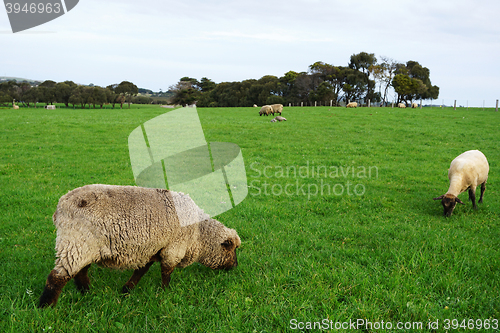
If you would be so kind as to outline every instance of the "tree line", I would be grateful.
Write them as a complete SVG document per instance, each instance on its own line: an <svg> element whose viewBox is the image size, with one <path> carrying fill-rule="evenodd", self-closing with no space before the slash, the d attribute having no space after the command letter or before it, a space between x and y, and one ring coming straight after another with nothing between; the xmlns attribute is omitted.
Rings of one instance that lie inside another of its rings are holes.
<svg viewBox="0 0 500 333"><path fill-rule="evenodd" d="M341 102L357 101L361 104L366 104L369 99L372 103L381 102L384 106L389 102L388 90L392 87L397 95L397 103L411 104L415 100L437 99L439 94L439 87L431 84L430 75L430 70L415 61L408 61L405 65L387 57L380 57L379 61L373 53L361 52L350 57L350 61L347 66L337 66L319 61L309 66L308 72L301 72L289 71L281 77L266 75L259 79L250 79L239 82L226 82L216 83L204 76L199 82L196 78L184 77L176 84L170 87L170 91L174 93L172 103L184 105L196 103L199 107L226 107L247 106L271 104L287 104L312 103L319 101L333 101L334 105L339 106Z"/></svg>
<svg viewBox="0 0 500 333"><path fill-rule="evenodd" d="M14 100L18 103L28 107L32 106L36 107L38 103L44 103L47 105L51 105L55 103L62 103L69 107L70 103L73 108L78 107L85 108L86 106L96 108L96 105L102 108L104 104L111 104L114 108L118 103L122 109L126 102L130 108L130 103L150 103L151 99L144 96L136 96L138 93L138 87L133 83L126 81L116 84L110 85L105 88L93 85L87 86L76 84L72 81L57 82L48 80L34 86L27 82L17 82L12 80L0 83L0 104L5 104L10 103Z"/></svg>

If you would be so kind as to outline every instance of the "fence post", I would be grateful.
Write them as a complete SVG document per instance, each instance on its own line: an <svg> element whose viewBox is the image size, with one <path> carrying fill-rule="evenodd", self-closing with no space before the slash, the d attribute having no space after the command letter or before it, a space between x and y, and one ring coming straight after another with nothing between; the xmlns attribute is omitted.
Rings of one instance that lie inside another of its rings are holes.
<svg viewBox="0 0 500 333"><path fill-rule="evenodd" d="M303 102L301 102L301 107L303 107Z"/></svg>
<svg viewBox="0 0 500 333"><path fill-rule="evenodd" d="M499 101L497 98L496 103L496 112L498 112Z"/></svg>
<svg viewBox="0 0 500 333"><path fill-rule="evenodd" d="M454 110L456 110L456 100L454 100Z"/></svg>
<svg viewBox="0 0 500 333"><path fill-rule="evenodd" d="M369 98L368 103L368 107L372 106L371 105L371 101Z"/></svg>
<svg viewBox="0 0 500 333"><path fill-rule="evenodd" d="M420 109L422 109L422 98L420 101Z"/></svg>
<svg viewBox="0 0 500 333"><path fill-rule="evenodd" d="M333 100L330 100L330 107L334 106L333 105Z"/></svg>

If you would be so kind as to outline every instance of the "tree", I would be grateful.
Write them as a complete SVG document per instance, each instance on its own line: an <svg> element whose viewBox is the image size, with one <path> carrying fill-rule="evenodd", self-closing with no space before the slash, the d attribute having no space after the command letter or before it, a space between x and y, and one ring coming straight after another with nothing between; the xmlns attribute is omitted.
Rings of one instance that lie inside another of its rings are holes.
<svg viewBox="0 0 500 333"><path fill-rule="evenodd" d="M31 85L30 84L26 82L22 82L21 84L18 84L19 88L19 99L24 105L29 106L26 101L25 98L25 94L31 89Z"/></svg>
<svg viewBox="0 0 500 333"><path fill-rule="evenodd" d="M93 89L92 94L92 98L94 106L94 109L96 104L99 105L102 110L104 103L106 103L107 102L106 93L104 88L98 86L94 86Z"/></svg>
<svg viewBox="0 0 500 333"><path fill-rule="evenodd" d="M36 104L40 101L40 89L37 87L32 87L23 94L23 99L26 104L27 104L28 108L32 102L33 103L35 108L36 108Z"/></svg>
<svg viewBox="0 0 500 333"><path fill-rule="evenodd" d="M81 97L81 101L82 109L86 107L84 106L87 104L89 104L89 109L94 102L93 95L93 87L87 86L79 86L79 92Z"/></svg>
<svg viewBox="0 0 500 333"><path fill-rule="evenodd" d="M6 82L2 82L0 85L0 92L2 92L3 100L7 101L7 103L8 103L12 102L15 98L15 100L19 101L21 97L22 90L20 86L16 81L12 80Z"/></svg>
<svg viewBox="0 0 500 333"><path fill-rule="evenodd" d="M69 100L76 85L73 86L69 84L64 82L60 82L55 85L54 90L55 96L57 101L65 104L66 107L70 106L69 105ZM68 81L66 82L70 82L72 81Z"/></svg>
<svg viewBox="0 0 500 333"><path fill-rule="evenodd" d="M169 88L170 91L174 92L173 103L183 105L190 105L197 101L200 96L200 93L196 86L199 82L195 79L190 78L186 77L182 77L177 84Z"/></svg>
<svg viewBox="0 0 500 333"><path fill-rule="evenodd" d="M343 79L344 71L342 67L335 66L319 61L309 66L310 70L313 75L319 75L322 80L329 84L321 84L316 88L323 90L319 94L317 99L323 100L326 96L328 100L330 99L335 101L335 105L339 105L338 104L339 95L342 89L343 85ZM329 89L329 92L324 89ZM318 98L323 95L324 97Z"/></svg>
<svg viewBox="0 0 500 333"><path fill-rule="evenodd" d="M38 86L38 87L40 91L40 101L46 103L46 105L52 105L56 100L55 90L56 82L51 80L47 80L43 82Z"/></svg>
<svg viewBox="0 0 500 333"><path fill-rule="evenodd" d="M382 97L381 91L383 87L384 92L382 98L382 102L384 105L387 101L387 97L388 89L390 87L397 68L397 62L390 58L383 56L379 57L382 61L382 62L371 66L371 71L375 79L375 80L379 82L379 86L380 88L379 93Z"/></svg>
<svg viewBox="0 0 500 333"><path fill-rule="evenodd" d="M72 93L68 100L68 103L72 104L74 109L76 104L80 104L82 109L84 108L83 99L81 95L82 88L78 87L75 87L77 88L73 89Z"/></svg>
<svg viewBox="0 0 500 333"><path fill-rule="evenodd" d="M439 94L439 87L435 86L432 86L430 79L430 72L428 68L422 67L417 61L408 61L406 65L398 64L395 72L396 74L392 82L392 85L398 95L398 102L411 102L416 99L437 99Z"/></svg>
<svg viewBox="0 0 500 333"><path fill-rule="evenodd" d="M294 71L289 71L283 75L279 80L281 89L281 93L283 97L286 101L295 103L299 101L296 97L295 88L295 82L297 78L300 74Z"/></svg>
<svg viewBox="0 0 500 333"><path fill-rule="evenodd" d="M0 103L3 105L9 105L7 104L13 101L13 100L9 94L1 90L0 91Z"/></svg>
<svg viewBox="0 0 500 333"><path fill-rule="evenodd" d="M352 55L350 58L349 68L362 71L365 74L370 75L370 67L374 65L377 61L375 54L371 53L361 52L362 53Z"/></svg>
<svg viewBox="0 0 500 333"><path fill-rule="evenodd" d="M343 73L343 83L342 90L344 93L343 98L346 104L347 102L362 99L366 93L368 85L368 76L356 69L348 68L344 68Z"/></svg>
<svg viewBox="0 0 500 333"><path fill-rule="evenodd" d="M129 108L130 108L131 98L136 95L138 94L138 87L134 84L130 82L126 81L122 81L121 83L116 86L115 91L118 94L120 94L124 96L126 101L128 101ZM123 103L122 101L121 106L122 108Z"/></svg>
<svg viewBox="0 0 500 333"><path fill-rule="evenodd" d="M427 67L422 67L418 62L412 61L407 61L406 68L408 69L410 77L414 78L419 80L425 85L426 89L420 89L414 97L417 99L437 99L439 95L439 87L431 85L430 75L430 71Z"/></svg>
<svg viewBox="0 0 500 333"><path fill-rule="evenodd" d="M108 102L112 104L113 109L115 108L115 104L118 102L117 99L118 95L115 91L117 84L112 84L114 85L108 85L105 90L106 98Z"/></svg>
<svg viewBox="0 0 500 333"><path fill-rule="evenodd" d="M365 97L364 95L365 100L377 100L381 98L374 92L375 86L375 82L370 79L371 71L372 67L376 64L377 60L375 54L371 53L361 52L362 53L352 55L350 59L349 68L362 72L366 76L365 83L363 86L366 92ZM363 94L363 92L360 92L360 98ZM356 82L362 82L360 80Z"/></svg>
<svg viewBox="0 0 500 333"><path fill-rule="evenodd" d="M133 103L136 104L151 104L152 102L152 98L147 96L137 96L133 98Z"/></svg>
<svg viewBox="0 0 500 333"><path fill-rule="evenodd" d="M200 81L198 85L202 93L205 93L215 89L216 85L217 84L213 81L205 77L203 77Z"/></svg>

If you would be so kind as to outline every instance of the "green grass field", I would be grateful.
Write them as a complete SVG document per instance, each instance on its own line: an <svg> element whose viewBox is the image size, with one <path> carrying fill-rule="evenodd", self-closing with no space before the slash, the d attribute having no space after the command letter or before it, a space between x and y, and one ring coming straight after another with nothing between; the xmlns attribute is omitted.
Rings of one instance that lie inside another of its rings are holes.
<svg viewBox="0 0 500 333"><path fill-rule="evenodd" d="M95 265L90 269L91 291L82 297L71 282L65 287L55 308L39 310L36 305L54 261L55 229L51 220L59 197L77 187L93 183L135 185L130 163L127 142L129 133L144 122L169 110L154 106L134 106L130 109L0 109L0 332L225 332L354 331L352 323L363 332L419 332L470 331L471 327L498 333L500 313L500 149L500 114L491 109L421 109L297 107L283 109L288 122L270 123L270 117L259 117L257 108L230 108L198 109L207 141L232 142L241 146L250 188L247 198L235 208L216 217L226 225L237 230L242 240L238 255L239 266L231 271L213 271L198 264L174 271L169 289L162 291L159 265L155 264L129 296L121 296L120 289L133 272L102 269ZM459 205L451 218L444 218L440 202L431 200L448 190L447 170L452 159L469 149L480 149L490 162L490 174L483 203L475 212L465 193L460 196L467 206Z"/></svg>

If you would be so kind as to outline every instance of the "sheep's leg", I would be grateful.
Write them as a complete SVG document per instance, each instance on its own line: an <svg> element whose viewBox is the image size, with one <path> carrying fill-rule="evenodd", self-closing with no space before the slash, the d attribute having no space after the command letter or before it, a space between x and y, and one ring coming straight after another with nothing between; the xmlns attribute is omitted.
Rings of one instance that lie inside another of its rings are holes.
<svg viewBox="0 0 500 333"><path fill-rule="evenodd" d="M481 203L483 202L483 197L485 190L485 182L481 184L481 191L480 198L478 202Z"/></svg>
<svg viewBox="0 0 500 333"><path fill-rule="evenodd" d="M88 270L90 266L90 264L86 266L75 275L74 280L75 284L77 288L82 294L86 292L90 289L90 281L88 275Z"/></svg>
<svg viewBox="0 0 500 333"><path fill-rule="evenodd" d="M475 200L475 188L470 187L468 192L469 194L469 200L472 201L473 207L473 209L477 209L476 201Z"/></svg>
<svg viewBox="0 0 500 333"><path fill-rule="evenodd" d="M62 276L57 274L56 270L52 270L47 279L45 287L43 292L40 298L38 307L42 308L46 307L50 305L56 305L59 296L63 288L66 284L71 278L70 276Z"/></svg>
<svg viewBox="0 0 500 333"><path fill-rule="evenodd" d="M161 262L161 268L162 284L162 288L164 288L168 287L170 280L170 274L174 271L175 267L167 264L163 262Z"/></svg>
<svg viewBox="0 0 500 333"><path fill-rule="evenodd" d="M122 293L128 293L133 289L134 289L140 280L149 269L154 262L155 261L151 261L143 267L135 270L132 276L123 287L122 289Z"/></svg>

